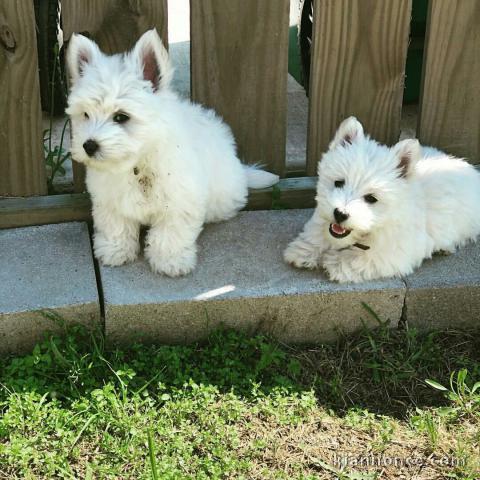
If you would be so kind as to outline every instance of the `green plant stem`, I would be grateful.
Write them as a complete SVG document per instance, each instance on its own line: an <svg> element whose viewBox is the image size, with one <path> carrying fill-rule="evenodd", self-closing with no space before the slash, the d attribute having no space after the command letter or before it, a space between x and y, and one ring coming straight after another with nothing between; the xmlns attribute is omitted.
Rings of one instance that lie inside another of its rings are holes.
<svg viewBox="0 0 480 480"><path fill-rule="evenodd" d="M156 461L154 447L154 443L152 434L151 430L148 430L147 435L148 442L149 456L152 473L152 477L154 480L158 480L159 479Z"/></svg>

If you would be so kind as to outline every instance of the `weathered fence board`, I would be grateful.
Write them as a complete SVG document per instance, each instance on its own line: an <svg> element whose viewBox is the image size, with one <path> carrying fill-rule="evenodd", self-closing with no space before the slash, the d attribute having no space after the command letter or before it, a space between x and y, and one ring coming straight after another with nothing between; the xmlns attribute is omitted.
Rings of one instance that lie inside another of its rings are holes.
<svg viewBox="0 0 480 480"><path fill-rule="evenodd" d="M167 5L167 0L68 0L62 0L62 18L64 34L64 38L67 42L72 33L86 33L99 44L100 48L106 53L111 54L123 52L132 48L139 36L147 30L155 27L161 36L164 43L168 48ZM77 193L85 190L85 171L84 166L74 162L73 166L74 178L74 188Z"/></svg>
<svg viewBox="0 0 480 480"><path fill-rule="evenodd" d="M289 0L201 0L191 0L191 57L192 99L216 110L232 128L238 144L240 157L248 163L260 163L282 176L285 170L286 122L286 99L288 52Z"/></svg>
<svg viewBox="0 0 480 480"><path fill-rule="evenodd" d="M480 163L480 0L436 0L430 2L427 24L426 50L423 77L423 84L418 129L419 140L423 143L438 147L452 154L466 158L473 163Z"/></svg>
<svg viewBox="0 0 480 480"><path fill-rule="evenodd" d="M147 30L156 27L164 42L167 46L167 0L81 0L62 0L62 20L65 40L69 39L72 33L87 32L100 46L103 51L110 54L122 52L132 48L139 36Z"/></svg>
<svg viewBox="0 0 480 480"><path fill-rule="evenodd" d="M5 228L15 228L25 226L59 223L75 221L87 221L91 220L91 202L88 193L78 193L76 194L70 194L52 195L24 198L18 198L0 199L0 229Z"/></svg>
<svg viewBox="0 0 480 480"><path fill-rule="evenodd" d="M47 189L45 163L43 154L41 113L35 26L33 2L29 0L1 0L0 5L0 195L23 196L45 194Z"/></svg>
<svg viewBox="0 0 480 480"><path fill-rule="evenodd" d="M56 195L28 198L0 199L0 229L42 224L75 221L91 221L91 207L90 196L86 193ZM317 177L303 177L281 179L274 191L272 188L250 191L246 210L262 210L274 208L309 208L315 206L315 197Z"/></svg>
<svg viewBox="0 0 480 480"><path fill-rule="evenodd" d="M354 115L364 124L366 131L383 143L393 143L399 137L406 56L408 44L412 0L316 0L314 7L314 26L309 98L310 102L307 153L307 174L312 175L316 174L317 163L327 146L340 122L347 116Z"/></svg>

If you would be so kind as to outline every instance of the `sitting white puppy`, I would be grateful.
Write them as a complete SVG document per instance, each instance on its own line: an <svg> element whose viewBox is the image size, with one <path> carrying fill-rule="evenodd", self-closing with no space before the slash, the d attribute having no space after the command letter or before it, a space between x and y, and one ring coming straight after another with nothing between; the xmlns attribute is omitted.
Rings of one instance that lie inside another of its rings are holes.
<svg viewBox="0 0 480 480"><path fill-rule="evenodd" d="M403 140L391 148L379 144L364 134L362 126L353 116L342 122L327 152L323 156L318 168L317 206L312 217L305 226L303 231L287 248L284 254L285 260L297 267L312 268L323 266L331 279L341 282L357 282L385 277L408 275L435 251L453 252L456 248L477 237L480 232L480 174L468 163L431 148L421 147L417 140Z"/></svg>
<svg viewBox="0 0 480 480"><path fill-rule="evenodd" d="M167 52L155 30L150 30L141 37L131 52L123 55L105 56L95 43L81 35L74 35L69 43L68 65L72 80L67 112L71 117L73 131L72 158L87 165L87 187L92 199L95 232L94 249L96 257L105 265L119 265L134 260L139 252L139 229L142 224L150 226L146 240L145 254L153 270L171 276L186 274L196 265L196 240L205 222L215 222L231 218L247 203L248 187L265 188L279 181L277 176L254 167L242 165L237 156L235 143L231 130L214 112L180 99L169 88L173 72Z"/></svg>

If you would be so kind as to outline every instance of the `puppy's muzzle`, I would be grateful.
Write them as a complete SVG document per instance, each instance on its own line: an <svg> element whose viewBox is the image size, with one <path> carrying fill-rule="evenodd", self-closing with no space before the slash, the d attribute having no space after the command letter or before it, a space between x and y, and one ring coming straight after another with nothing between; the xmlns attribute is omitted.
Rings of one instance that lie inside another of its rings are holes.
<svg viewBox="0 0 480 480"><path fill-rule="evenodd" d="M89 157L91 157L98 151L99 147L99 146L97 142L91 139L89 139L83 144L83 148Z"/></svg>
<svg viewBox="0 0 480 480"><path fill-rule="evenodd" d="M349 217L350 216L346 213L341 211L337 208L335 208L333 214L334 212L334 217L337 223L339 224L348 219Z"/></svg>
<svg viewBox="0 0 480 480"><path fill-rule="evenodd" d="M330 234L335 238L339 239L347 236L352 232L340 224L349 218L349 214L342 211L335 207L333 214L337 223L330 224L329 229Z"/></svg>

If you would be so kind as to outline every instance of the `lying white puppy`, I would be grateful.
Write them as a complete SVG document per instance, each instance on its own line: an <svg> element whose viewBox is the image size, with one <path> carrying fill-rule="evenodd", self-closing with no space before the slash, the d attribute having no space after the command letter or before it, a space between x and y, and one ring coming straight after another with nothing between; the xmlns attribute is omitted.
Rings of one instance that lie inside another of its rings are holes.
<svg viewBox="0 0 480 480"><path fill-rule="evenodd" d="M363 127L353 116L341 124L327 152L323 156L318 168L317 206L313 215L298 238L289 245L284 254L285 261L303 269L324 266L331 279L341 282L357 282L384 277L408 275L435 251L453 252L456 248L477 237L480 232L480 174L472 165L434 149L420 146L417 140L403 140L391 148L379 144L364 134Z"/></svg>

